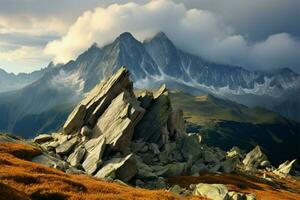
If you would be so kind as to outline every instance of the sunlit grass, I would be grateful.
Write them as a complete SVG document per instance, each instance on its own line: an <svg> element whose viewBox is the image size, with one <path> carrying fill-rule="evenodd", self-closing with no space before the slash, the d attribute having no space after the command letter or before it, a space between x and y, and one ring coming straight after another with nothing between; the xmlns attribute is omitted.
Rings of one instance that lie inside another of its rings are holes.
<svg viewBox="0 0 300 200"><path fill-rule="evenodd" d="M34 156L40 153L39 149L24 144L4 143L0 143L0 188L1 198L8 200L29 200L27 199L40 200L54 199L58 200L63 199L78 200L82 199L93 200L136 199L160 199L171 200L182 199L181 197L175 196L168 192L161 190L152 190L140 189L111 182L97 179L84 175L70 175L58 170L46 167L26 160L30 160ZM202 199L199 197L191 197L188 199Z"/></svg>

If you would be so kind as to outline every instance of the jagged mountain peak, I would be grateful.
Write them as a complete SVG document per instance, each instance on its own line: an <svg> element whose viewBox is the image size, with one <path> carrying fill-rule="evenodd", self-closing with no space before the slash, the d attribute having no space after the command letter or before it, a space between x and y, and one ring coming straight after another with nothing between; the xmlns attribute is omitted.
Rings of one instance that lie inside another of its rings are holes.
<svg viewBox="0 0 300 200"><path fill-rule="evenodd" d="M154 36L147 39L145 39L143 43L147 43L152 41L161 40L168 41L172 43L172 42L167 35L163 32L157 32Z"/></svg>
<svg viewBox="0 0 300 200"><path fill-rule="evenodd" d="M159 32L152 37L153 38L147 39L142 43L146 46L146 47L152 45L158 45L166 51L167 50L172 50L176 49L175 45L174 44L164 32Z"/></svg>
<svg viewBox="0 0 300 200"><path fill-rule="evenodd" d="M90 47L89 49L99 48L97 42L94 42Z"/></svg>
<svg viewBox="0 0 300 200"><path fill-rule="evenodd" d="M121 42L126 44L137 43L141 43L129 32L124 32L122 33L118 36L114 42Z"/></svg>
<svg viewBox="0 0 300 200"><path fill-rule="evenodd" d="M289 75L291 75L296 76L300 74L298 74L291 69L286 67L283 68L280 68L276 70L273 71L274 74Z"/></svg>
<svg viewBox="0 0 300 200"><path fill-rule="evenodd" d="M167 35L163 32L161 31L159 32L154 36L157 38L163 38L168 39Z"/></svg>
<svg viewBox="0 0 300 200"><path fill-rule="evenodd" d="M256 97L261 96L261 105L271 109L278 102L274 102L271 106L270 100L266 102L267 96L274 97L283 96L287 90L299 90L300 86L300 77L284 73L280 75L258 71L250 71L243 68L215 63L211 62L207 62L198 56L192 55L183 51L175 46L164 33L160 32L150 39L142 43L137 40L130 33L126 32L120 35L115 41L102 47L98 47L95 43L75 60L59 66L45 70L42 75L37 74L35 77L26 83L31 83L36 80L35 84L28 85L20 91L21 97L16 100L14 104L10 103L9 109L13 112L16 110L14 105L19 105L20 109L24 115L39 114L63 103L62 98L67 99L68 97L68 102L75 103L86 93L102 80L116 72L122 65L129 66L128 68L131 72L130 78L134 80L134 86L141 89L146 88L152 88L156 87L160 84L165 83L172 89L181 89L185 91L196 95L209 93L248 105L252 105L253 100L248 98L254 96ZM23 116L9 117L3 119L8 121L9 127L5 125L0 126L4 130L13 130L13 132L19 132L23 131ZM9 83L8 85L0 84L0 92L1 87L7 89L9 85L16 83L16 77L3 79L2 83ZM23 75L19 77L28 80L27 76ZM48 98L50 96L58 98ZM243 95L248 95L246 99ZM16 99L13 95L11 99ZM19 86L11 89L20 88Z"/></svg>

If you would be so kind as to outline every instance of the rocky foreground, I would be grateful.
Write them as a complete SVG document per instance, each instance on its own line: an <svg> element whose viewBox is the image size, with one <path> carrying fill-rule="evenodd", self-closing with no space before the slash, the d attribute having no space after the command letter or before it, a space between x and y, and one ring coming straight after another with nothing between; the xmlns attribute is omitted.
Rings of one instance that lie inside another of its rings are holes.
<svg viewBox="0 0 300 200"><path fill-rule="evenodd" d="M219 149L206 146L199 135L186 133L182 110L173 110L168 94L168 90L163 86L155 92L145 91L138 94L133 93L133 84L129 78L129 73L125 68L121 68L113 76L96 86L71 113L60 132L56 133L39 135L33 140L33 144L41 149L42 154L32 157L32 161L73 174L84 174L100 179L112 180L142 188L155 189L168 189L174 193L186 196L196 195L214 199L256 199L256 195L252 193L235 191L222 184L194 183L184 187L180 187L180 181L175 184L171 184L167 181L175 177L187 176L200 177L202 173L225 174L246 174L253 177L259 175L264 181L272 183L275 176L291 179L291 175L296 174L295 170L296 160L285 162L277 168L273 167L266 156L258 146L246 155L236 147L232 148L228 153Z"/></svg>

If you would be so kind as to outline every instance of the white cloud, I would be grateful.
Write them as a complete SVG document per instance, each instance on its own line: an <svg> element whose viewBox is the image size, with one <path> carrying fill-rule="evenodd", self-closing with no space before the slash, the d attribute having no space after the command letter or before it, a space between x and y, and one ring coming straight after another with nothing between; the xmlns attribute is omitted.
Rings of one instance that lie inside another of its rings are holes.
<svg viewBox="0 0 300 200"><path fill-rule="evenodd" d="M187 10L183 3L177 4L167 0L152 1L142 5L134 3L120 4L114 4L105 8L99 7L91 11L87 11L77 19L77 21L71 26L66 35L59 40L52 41L47 46L45 50L47 54L55 55L56 62L65 62L77 56L81 52L93 43L96 42L101 46L111 41L123 32L128 31L134 34L138 39L142 40L152 35L158 31L164 31L170 37L180 45L186 46L186 38L194 38L197 42L208 46L211 40L223 38L230 34L230 28L223 26L213 14L207 11L196 9ZM192 45L190 49L198 51L199 47Z"/></svg>
<svg viewBox="0 0 300 200"><path fill-rule="evenodd" d="M48 34L61 35L67 32L68 26L65 22L57 18L53 17L43 18L39 18L26 15L14 16L1 16L0 14L0 33L9 34L19 33L24 34L29 34L39 36Z"/></svg>
<svg viewBox="0 0 300 200"><path fill-rule="evenodd" d="M264 69L266 70L274 68L289 67L295 70L300 71L300 41L292 37L286 33L279 33L281 34L276 34L269 37L264 41L260 43L255 44L251 50L250 62L259 69Z"/></svg>
<svg viewBox="0 0 300 200"><path fill-rule="evenodd" d="M12 72L16 73L21 72L30 72L40 68L45 67L52 59L52 57L44 54L43 50L45 45L49 38L53 38L58 37L66 33L68 29L68 25L63 21L59 19L54 17L40 18L27 15L22 15L8 16L0 15L0 67L8 72Z"/></svg>
<svg viewBox="0 0 300 200"><path fill-rule="evenodd" d="M45 49L45 53L54 56L56 62L66 62L77 57L76 56L96 41L100 47L110 42L123 32L128 31L140 40L142 40L149 37L158 31L163 31L174 41L177 46L185 50L215 61L231 64L247 66L252 69L256 69L263 66L266 69L274 67L292 67L297 70L296 65L299 64L299 55L300 49L298 41L287 34L278 34L271 36L265 41L259 42L252 44L245 37L234 32L233 28L227 25L214 13L206 10L196 9L188 9L181 3L177 3L167 0L156 0L141 4L134 3L118 4L114 4L107 7L100 7L84 12L68 30L66 34L58 40L55 40L48 43ZM276 66L267 60L274 60Z"/></svg>
<svg viewBox="0 0 300 200"><path fill-rule="evenodd" d="M49 57L42 54L42 49L38 47L31 47L23 46L21 47L13 50L5 51L0 51L0 66L7 71L16 73L20 72L19 67L20 66L22 66L22 72L30 72L36 69L37 68L45 67L45 66L49 61Z"/></svg>

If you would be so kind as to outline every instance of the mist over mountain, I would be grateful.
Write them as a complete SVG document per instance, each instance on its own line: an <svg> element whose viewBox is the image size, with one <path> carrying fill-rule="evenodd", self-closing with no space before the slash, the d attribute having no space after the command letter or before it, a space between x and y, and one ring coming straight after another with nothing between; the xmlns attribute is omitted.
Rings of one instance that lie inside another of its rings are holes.
<svg viewBox="0 0 300 200"><path fill-rule="evenodd" d="M20 89L28 85L29 85L39 79L43 76L47 68L36 71L35 71L31 73L20 73L16 75L17 74L12 73L8 73L4 70L0 68L0 93L7 92Z"/></svg>
<svg viewBox="0 0 300 200"><path fill-rule="evenodd" d="M177 48L165 34L161 32L149 39L142 42L137 41L130 33L126 32L117 37L112 43L100 48L95 43L75 60L59 66L47 68L44 73L31 82L25 87L18 90L14 90L0 98L0 111L5 114L0 120L0 130L15 133L20 133L30 136L35 132L55 130L58 126L58 121L67 116L61 113L62 108L66 112L82 99L84 95L102 80L114 73L123 65L127 66L136 88L151 88L156 87L165 82L169 87L194 94L205 94L210 93L222 98L227 98L251 106L262 106L279 111L285 116L300 121L289 106L296 106L292 103L285 104L287 94L293 94L298 92L300 88L300 75L286 68L272 72L250 71L238 66L232 66L211 62L200 57L185 52Z"/></svg>

